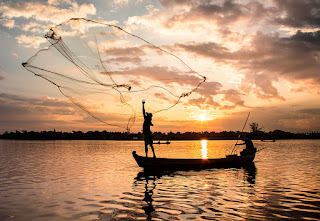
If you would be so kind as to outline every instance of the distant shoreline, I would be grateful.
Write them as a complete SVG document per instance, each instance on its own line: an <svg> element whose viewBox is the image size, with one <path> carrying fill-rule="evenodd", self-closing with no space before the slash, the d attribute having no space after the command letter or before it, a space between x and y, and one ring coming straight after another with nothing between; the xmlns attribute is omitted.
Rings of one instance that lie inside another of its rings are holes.
<svg viewBox="0 0 320 221"><path fill-rule="evenodd" d="M55 131L43 131L39 132L31 131L25 131L5 132L2 134L0 134L0 139L23 140L143 140L143 135L141 132L137 133L119 132L97 131L92 131L84 132L80 131L66 132L59 132ZM199 140L203 139L212 140L238 140L240 132L238 131L223 131L221 132L185 132L183 133L179 132L175 133L171 132L167 133L155 132L152 135L154 141L163 140ZM279 130L267 132L260 131L251 134L253 140L263 140L267 141L289 139L320 139L320 132L302 133L295 133L287 132ZM250 133L246 132L243 132L242 135L245 136Z"/></svg>

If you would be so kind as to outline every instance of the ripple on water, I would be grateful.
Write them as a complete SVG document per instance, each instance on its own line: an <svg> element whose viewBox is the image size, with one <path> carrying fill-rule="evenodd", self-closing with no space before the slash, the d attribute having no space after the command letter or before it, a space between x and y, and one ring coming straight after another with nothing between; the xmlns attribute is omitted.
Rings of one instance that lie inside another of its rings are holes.
<svg viewBox="0 0 320 221"><path fill-rule="evenodd" d="M159 176L146 176L139 173L140 170L132 158L131 150L141 150L142 142L86 141L74 141L38 142L30 141L12 142L0 141L0 221L13 217L18 220L144 220L148 217L154 220L279 220L283 219L298 220L319 220L320 202L320 144L316 141L281 141L273 143L263 143L255 140L257 146L270 145L257 155L253 168L239 169L216 169L197 171L176 172L171 174L163 174ZM177 141L170 146L160 150L169 152L163 153L174 157L182 153L201 153L201 145L194 141L183 142ZM223 148L211 152L224 153L224 149L235 144L231 141L207 141L208 151L217 148Z"/></svg>

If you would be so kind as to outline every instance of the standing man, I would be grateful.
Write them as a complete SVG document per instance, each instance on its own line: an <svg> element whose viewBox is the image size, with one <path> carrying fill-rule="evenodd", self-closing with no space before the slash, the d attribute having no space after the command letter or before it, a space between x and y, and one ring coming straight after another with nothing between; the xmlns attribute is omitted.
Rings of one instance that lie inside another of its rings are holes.
<svg viewBox="0 0 320 221"><path fill-rule="evenodd" d="M151 148L153 153L153 157L156 158L156 157L153 145L152 134L150 128L150 126L153 126L152 121L152 113L149 113L145 112L145 108L144 106L145 102L143 99L142 103L143 111L144 121L143 126L143 130L145 145L145 149L146 157L148 157L148 144L149 144Z"/></svg>

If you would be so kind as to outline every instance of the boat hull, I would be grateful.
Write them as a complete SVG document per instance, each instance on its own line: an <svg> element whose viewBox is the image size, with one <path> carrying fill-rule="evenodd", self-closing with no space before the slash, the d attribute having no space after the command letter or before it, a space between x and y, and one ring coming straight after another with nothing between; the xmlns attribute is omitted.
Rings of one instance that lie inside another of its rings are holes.
<svg viewBox="0 0 320 221"><path fill-rule="evenodd" d="M239 156L233 155L225 158L211 159L183 159L161 158L149 158L140 156L136 154L136 151L133 151L133 156L140 168L141 166L145 170L171 171L182 170L198 170L212 168L238 168L243 167L249 164L253 161L255 157L255 153L250 154L245 156Z"/></svg>

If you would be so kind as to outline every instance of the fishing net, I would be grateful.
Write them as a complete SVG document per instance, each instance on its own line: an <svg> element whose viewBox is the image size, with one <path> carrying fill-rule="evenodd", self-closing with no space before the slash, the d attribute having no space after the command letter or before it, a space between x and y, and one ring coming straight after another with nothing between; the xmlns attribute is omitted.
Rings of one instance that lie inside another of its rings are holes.
<svg viewBox="0 0 320 221"><path fill-rule="evenodd" d="M97 21L82 19L71 19L50 29L44 37L52 44L47 48L40 50L23 65L28 70L56 86L60 92L72 102L95 119L108 125L122 128L129 131L137 117L142 117L142 99L146 100L146 111L155 114L172 108L182 99L195 91L206 78L193 70L174 53L174 48L168 46L164 49L154 45L140 37L130 33L117 26Z"/></svg>

